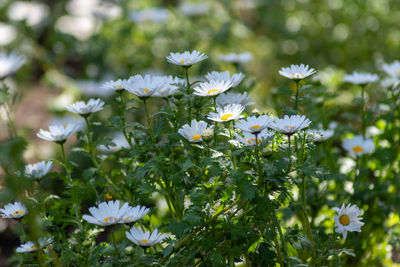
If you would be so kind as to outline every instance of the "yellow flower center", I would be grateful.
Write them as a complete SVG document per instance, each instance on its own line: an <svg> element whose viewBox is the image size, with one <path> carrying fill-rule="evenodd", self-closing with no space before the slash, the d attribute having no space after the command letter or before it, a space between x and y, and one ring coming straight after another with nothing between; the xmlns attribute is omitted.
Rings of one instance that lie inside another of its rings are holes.
<svg viewBox="0 0 400 267"><path fill-rule="evenodd" d="M397 74L400 75L400 70L399 71L398 69Z"/></svg>
<svg viewBox="0 0 400 267"><path fill-rule="evenodd" d="M24 214L24 211L20 210L16 210L18 211L13 212L13 216L14 215Z"/></svg>
<svg viewBox="0 0 400 267"><path fill-rule="evenodd" d="M360 153L364 151L363 147L359 146L355 146L351 149L356 153Z"/></svg>
<svg viewBox="0 0 400 267"><path fill-rule="evenodd" d="M262 140L254 138L250 138L248 141L249 144L252 144L253 141L256 141L258 145L261 141Z"/></svg>
<svg viewBox="0 0 400 267"><path fill-rule="evenodd" d="M106 192L105 197L107 200L111 200L112 198L113 197L109 194L107 193Z"/></svg>
<svg viewBox="0 0 400 267"><path fill-rule="evenodd" d="M303 78L303 75L299 74L300 73L296 73L291 75L294 77L299 78Z"/></svg>
<svg viewBox="0 0 400 267"><path fill-rule="evenodd" d="M125 220L129 220L131 218L129 217L124 217L123 219Z"/></svg>
<svg viewBox="0 0 400 267"><path fill-rule="evenodd" d="M197 134L192 137L193 140L197 140L201 139L201 135Z"/></svg>
<svg viewBox="0 0 400 267"><path fill-rule="evenodd" d="M220 91L217 89L211 89L207 91L207 94L211 94L212 93Z"/></svg>
<svg viewBox="0 0 400 267"><path fill-rule="evenodd" d="M33 245L29 248L33 249L37 249L37 246L35 245Z"/></svg>
<svg viewBox="0 0 400 267"><path fill-rule="evenodd" d="M145 88L142 89L147 93L149 92L149 89Z"/></svg>
<svg viewBox="0 0 400 267"><path fill-rule="evenodd" d="M221 115L221 120L225 121L229 119L229 118L233 116L232 114L226 114L222 116Z"/></svg>
<svg viewBox="0 0 400 267"><path fill-rule="evenodd" d="M185 60L181 60L180 63L183 63L181 64L185 63Z"/></svg>
<svg viewBox="0 0 400 267"><path fill-rule="evenodd" d="M345 226L347 226L350 222L350 218L346 215L345 214L343 215L339 218L340 223Z"/></svg>
<svg viewBox="0 0 400 267"><path fill-rule="evenodd" d="M259 129L262 127L259 125L253 125L255 126L251 126L250 128L255 129Z"/></svg>
<svg viewBox="0 0 400 267"><path fill-rule="evenodd" d="M116 218L112 216L108 216L110 217L106 217L103 221L107 223L110 221L111 222L115 222L116 220Z"/></svg>
<svg viewBox="0 0 400 267"><path fill-rule="evenodd" d="M117 85L118 88L122 88L122 86L121 85Z"/></svg>
<svg viewBox="0 0 400 267"><path fill-rule="evenodd" d="M142 243L146 243L150 240L146 239L142 239L142 241L141 239Z"/></svg>

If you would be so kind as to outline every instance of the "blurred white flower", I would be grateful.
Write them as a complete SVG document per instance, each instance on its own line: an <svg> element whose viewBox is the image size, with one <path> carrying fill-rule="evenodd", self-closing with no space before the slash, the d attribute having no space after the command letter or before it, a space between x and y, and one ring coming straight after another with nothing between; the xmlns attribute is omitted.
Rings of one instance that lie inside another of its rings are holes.
<svg viewBox="0 0 400 267"><path fill-rule="evenodd" d="M186 51L182 53L175 53L171 52L169 56L166 57L168 62L178 65L187 67L204 60L208 58L208 56L198 51L194 50L195 51Z"/></svg>
<svg viewBox="0 0 400 267"><path fill-rule="evenodd" d="M375 74L367 73L353 72L353 73L349 75L345 75L343 79L344 82L347 82L355 84L364 85L370 83L375 82L379 80L379 77Z"/></svg>
<svg viewBox="0 0 400 267"><path fill-rule="evenodd" d="M184 14L190 16L200 15L208 12L210 7L208 3L196 3L184 2L179 5L179 10Z"/></svg>
<svg viewBox="0 0 400 267"><path fill-rule="evenodd" d="M86 125L85 120L81 117L74 116L70 115L66 115L66 116L59 117L59 116L54 117L50 120L48 124L51 125L63 125L72 124L76 125L77 129L77 131L81 131L81 130L85 129Z"/></svg>
<svg viewBox="0 0 400 267"><path fill-rule="evenodd" d="M251 116L246 118L248 119L244 120L241 120L235 124L235 127L245 132L249 132L255 134L259 133L268 127L270 124L274 119L271 117L264 115L260 115L262 116Z"/></svg>
<svg viewBox="0 0 400 267"><path fill-rule="evenodd" d="M361 216L360 218L362 211L355 205L348 204L346 207L343 203L341 208L332 208L339 213L333 217L333 218L335 222L335 231L340 234L342 234L345 240L347 236L347 232L352 232L354 231L361 232L361 228L364 224L365 223L361 222L362 218Z"/></svg>
<svg viewBox="0 0 400 267"><path fill-rule="evenodd" d="M170 15L170 13L167 9L163 8L148 8L130 13L129 18L134 22L140 23L141 22L153 22L160 23L166 21Z"/></svg>
<svg viewBox="0 0 400 267"><path fill-rule="evenodd" d="M17 202L5 204L4 208L0 209L1 216L4 218L11 218L18 219L26 215L28 212L27 208L20 202L17 201Z"/></svg>
<svg viewBox="0 0 400 267"><path fill-rule="evenodd" d="M107 97L111 95L113 91L107 88L103 87L106 84L103 82L91 81L89 81L82 80L77 82L77 85L84 95L90 97Z"/></svg>
<svg viewBox="0 0 400 267"><path fill-rule="evenodd" d="M12 52L8 54L4 53L0 53L0 79L3 79L13 74L23 66L25 62L25 60L22 56Z"/></svg>
<svg viewBox="0 0 400 267"><path fill-rule="evenodd" d="M382 65L382 70L387 74L392 77L396 77L399 78L400 76L400 62L396 60L394 62L390 63L391 64L386 63Z"/></svg>
<svg viewBox="0 0 400 267"><path fill-rule="evenodd" d="M226 91L232 87L232 82L228 80L229 81L217 80L211 80L207 82L203 82L199 84L195 87L192 89L195 91L194 94L200 96L215 96L220 94Z"/></svg>
<svg viewBox="0 0 400 267"><path fill-rule="evenodd" d="M38 24L49 15L49 9L47 5L42 3L37 2L25 1L13 1L8 9L8 17L12 20L16 21L20 21L25 20L28 26L34 26Z"/></svg>
<svg viewBox="0 0 400 267"><path fill-rule="evenodd" d="M312 141L316 142L320 142L324 141L333 136L334 132L334 131L330 129L326 130L320 129L310 129L306 132L311 135Z"/></svg>
<svg viewBox="0 0 400 267"><path fill-rule="evenodd" d="M158 229L155 229L152 234L148 231L144 232L142 230L135 228L137 227L133 227L129 230L131 231L126 231L126 236L129 240L137 245L145 247L148 247L160 242L161 241L166 237L166 236L167 235L158 233Z"/></svg>
<svg viewBox="0 0 400 267"><path fill-rule="evenodd" d="M92 113L102 110L105 103L102 100L98 99L88 99L90 100L86 103L83 101L79 101L70 105L66 106L66 110L70 111L70 112L84 116L88 116Z"/></svg>
<svg viewBox="0 0 400 267"><path fill-rule="evenodd" d="M25 174L27 177L34 178L41 178L47 174L51 169L53 165L53 162L49 161L42 161L35 164L29 164L25 166Z"/></svg>
<svg viewBox="0 0 400 267"><path fill-rule="evenodd" d="M269 129L264 129L264 130L257 134L257 138L256 140L256 135L253 133L247 132L243 132L244 137L240 136L239 134L235 134L234 136L236 141L237 141L246 146L250 146L255 145L259 143L263 140L272 137L274 134L274 132L267 130Z"/></svg>
<svg viewBox="0 0 400 267"><path fill-rule="evenodd" d="M243 106L246 106L254 104L254 102L249 102L251 101L251 97L247 95L247 92L241 94L239 93L228 92L230 93L225 93L218 96L216 99L217 106L222 107L229 104L239 104Z"/></svg>
<svg viewBox="0 0 400 267"><path fill-rule="evenodd" d="M17 32L14 26L3 23L0 23L0 45L3 46L4 46L12 42L16 39L17 35Z"/></svg>
<svg viewBox="0 0 400 267"><path fill-rule="evenodd" d="M273 122L269 125L269 127L275 130L284 133L282 134L290 135L307 127L311 124L311 121L303 115L302 116L298 115L294 115L290 116L285 115L283 119L275 118Z"/></svg>
<svg viewBox="0 0 400 267"><path fill-rule="evenodd" d="M199 122L194 119L191 121L191 125L186 124L182 126L183 127L178 130L178 133L185 137L188 141L196 143L199 142L203 141L202 136L203 132L207 129L207 123L203 121L199 121ZM212 128L213 126L209 127Z"/></svg>
<svg viewBox="0 0 400 267"><path fill-rule="evenodd" d="M124 203L121 207L120 204L120 200L115 201L101 202L97 207L93 207L89 208L90 215L83 215L82 218L88 222L94 224L104 226L115 224L117 224L129 210L130 207L128 203Z"/></svg>
<svg viewBox="0 0 400 267"><path fill-rule="evenodd" d="M103 84L101 87L104 89L119 92L123 92L121 91L126 90L127 84L127 80L117 79L119 80L114 80L103 83Z"/></svg>
<svg viewBox="0 0 400 267"><path fill-rule="evenodd" d="M166 76L164 77L163 77L165 82L160 88L160 89L156 91L153 95L153 96L162 97L167 97L171 96L177 92L179 90L180 86L186 85L186 81L183 79L176 77L170 76Z"/></svg>
<svg viewBox="0 0 400 267"><path fill-rule="evenodd" d="M120 223L128 223L135 222L142 218L151 211L150 210L150 209L143 206L138 206L140 205L133 207L129 207L129 208L123 216L119 222Z"/></svg>
<svg viewBox="0 0 400 267"><path fill-rule="evenodd" d="M50 125L49 127L49 131L47 131L42 129L41 128L37 134L38 137L44 140L51 141L59 143L63 143L64 142L73 134L78 131L80 126L76 124L69 124L65 127L62 125Z"/></svg>
<svg viewBox="0 0 400 267"><path fill-rule="evenodd" d="M130 148L130 146L122 132L116 132L111 135L112 141L115 145L110 146L106 147L107 146L103 145L98 146L99 149L103 151L110 152L115 152L123 148ZM134 140L132 140L133 142L134 144Z"/></svg>
<svg viewBox="0 0 400 267"><path fill-rule="evenodd" d="M126 86L126 90L135 95L138 97L147 97L151 96L163 87L166 82L163 77L157 76L147 75L141 76L143 75L136 75L129 78L125 85Z"/></svg>
<svg viewBox="0 0 400 267"><path fill-rule="evenodd" d="M227 105L222 108L217 107L216 111L218 112L214 113L210 113L207 118L213 121L221 122L225 122L233 120L242 118L244 116L240 114L244 111L244 107L238 104L230 104L232 105Z"/></svg>
<svg viewBox="0 0 400 267"><path fill-rule="evenodd" d="M21 253L36 251L39 248L43 248L55 241L54 240L52 237L43 237L38 239L39 246L34 242L33 241L29 241L25 243L20 245L16 250L16 252Z"/></svg>
<svg viewBox="0 0 400 267"><path fill-rule="evenodd" d="M220 54L218 57L221 61L225 62L236 63L245 63L252 60L253 58L252 54L249 52L243 52L245 53L238 54L232 53L225 55Z"/></svg>
<svg viewBox="0 0 400 267"><path fill-rule="evenodd" d="M347 138L343 140L342 144L343 148L347 151L352 155L359 156L366 154L371 153L375 150L375 146L372 140L370 139L365 139L360 135L356 136L353 137L355 138Z"/></svg>
<svg viewBox="0 0 400 267"><path fill-rule="evenodd" d="M55 24L55 29L63 33L71 35L80 40L84 41L93 35L99 32L101 28L101 21L91 16L75 16L66 15L59 17Z"/></svg>
<svg viewBox="0 0 400 267"><path fill-rule="evenodd" d="M388 88L386 87L390 87L390 88L398 86L400 83L400 75L399 77L391 76L389 77L387 77L381 80L381 84L382 86Z"/></svg>
<svg viewBox="0 0 400 267"><path fill-rule="evenodd" d="M280 71L279 69L279 74L290 79L297 80L301 80L316 73L316 71L315 69L303 64L299 65L293 65L293 64L289 67L282 67Z"/></svg>
<svg viewBox="0 0 400 267"><path fill-rule="evenodd" d="M208 81L215 80L229 81L232 83L232 87L236 87L243 79L246 76L242 73L236 73L231 76L229 71L220 72L214 71L212 72L205 75L205 76Z"/></svg>

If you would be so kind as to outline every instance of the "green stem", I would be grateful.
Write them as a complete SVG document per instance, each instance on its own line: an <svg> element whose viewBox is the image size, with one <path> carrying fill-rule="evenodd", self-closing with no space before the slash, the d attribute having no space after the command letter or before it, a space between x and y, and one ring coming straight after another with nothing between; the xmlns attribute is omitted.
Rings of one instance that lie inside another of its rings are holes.
<svg viewBox="0 0 400 267"><path fill-rule="evenodd" d="M90 125L88 120L88 116L84 116L85 122L86 122L87 130L87 135L89 148L89 152L94 165L95 165L97 169L99 166L99 165L96 159L95 152L95 148L92 141L90 131Z"/></svg>
<svg viewBox="0 0 400 267"><path fill-rule="evenodd" d="M315 246L313 238L310 224L308 219L308 215L306 207L306 178L303 174L302 177L302 181L301 196L301 200L304 216L304 225L303 226L305 230L305 233L311 243L311 250L312 248L311 254L311 258L312 256L311 263L313 267L315 264Z"/></svg>
<svg viewBox="0 0 400 267"><path fill-rule="evenodd" d="M261 188L263 188L263 173L262 169L259 145L258 138L258 133L256 134L255 135L256 142L255 147L255 155L258 171L258 183Z"/></svg>
<svg viewBox="0 0 400 267"><path fill-rule="evenodd" d="M288 149L289 165L289 172L291 168L291 135L289 135L291 134L287 135L288 139Z"/></svg>
<svg viewBox="0 0 400 267"><path fill-rule="evenodd" d="M144 103L146 116L148 127L149 132L152 142L155 143L155 140L150 118L147 105L147 100L148 99L144 98L142 99Z"/></svg>
<svg viewBox="0 0 400 267"><path fill-rule="evenodd" d="M233 144L229 145L231 146L231 158L234 168L235 171L237 169L235 156L233 154L234 149L234 145ZM228 124L229 133L230 137L230 139L231 141L233 137L232 132L231 126L232 122L233 121L229 121Z"/></svg>
<svg viewBox="0 0 400 267"><path fill-rule="evenodd" d="M67 160L64 148L64 142L59 142L61 143L57 143L60 145L62 153L64 165L64 167L67 173L67 175L69 179L69 183L72 184L72 179L71 174L68 167L67 166Z"/></svg>
<svg viewBox="0 0 400 267"><path fill-rule="evenodd" d="M288 259L288 253L286 247L286 243L280 226L278 222L278 221L275 209L273 209L272 214L273 222L278 232L280 240L281 240L281 247L283 252L284 258L284 259ZM276 243L278 244L279 247L279 244L276 239ZM281 259L282 263L283 262L285 261ZM284 266L281 262L282 267ZM281 253L281 251L278 252Z"/></svg>
<svg viewBox="0 0 400 267"><path fill-rule="evenodd" d="M187 86L187 92L188 102L189 110L188 119L188 123L190 123L191 119L192 108L191 107L191 93L190 91L191 87L190 85L188 71L189 67L185 66L187 67L184 67L185 71L185 74Z"/></svg>
<svg viewBox="0 0 400 267"><path fill-rule="evenodd" d="M120 92L119 90L120 98L120 111L122 127L122 131L124 136L131 148L133 147L133 145L132 141L130 137L126 131L125 124L126 126L126 119L125 115L126 107L126 100L123 96L123 90L121 90Z"/></svg>
<svg viewBox="0 0 400 267"><path fill-rule="evenodd" d="M365 140L366 134L366 122L364 106L365 106L365 85L361 85L361 111L362 129L362 135Z"/></svg>
<svg viewBox="0 0 400 267"><path fill-rule="evenodd" d="M296 84L296 93L295 98L294 109L297 113L298 108L298 104L299 88L299 80L295 80Z"/></svg>
<svg viewBox="0 0 400 267"><path fill-rule="evenodd" d="M114 233L112 230L111 234L112 232L112 238L115 250L116 253L119 260L121 260L121 257L119 253L115 239Z"/></svg>

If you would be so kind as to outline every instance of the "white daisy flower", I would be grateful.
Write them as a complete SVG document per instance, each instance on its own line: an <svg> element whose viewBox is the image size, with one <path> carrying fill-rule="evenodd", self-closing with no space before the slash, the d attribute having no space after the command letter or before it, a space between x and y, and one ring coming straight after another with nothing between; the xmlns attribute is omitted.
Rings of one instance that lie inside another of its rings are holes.
<svg viewBox="0 0 400 267"><path fill-rule="evenodd" d="M208 58L208 56L198 51L195 50L190 52L186 51L182 53L175 53L171 52L169 56L166 57L168 62L178 65L187 67L204 60Z"/></svg>
<svg viewBox="0 0 400 267"><path fill-rule="evenodd" d="M199 84L195 87L192 89L195 91L194 94L200 96L215 96L220 94L226 91L232 87L232 82L230 81L216 80L209 80L211 81L201 83Z"/></svg>
<svg viewBox="0 0 400 267"><path fill-rule="evenodd" d="M309 129L307 132L311 137L314 142L321 142L326 140L333 136L334 132L334 131L330 129L326 130L320 129Z"/></svg>
<svg viewBox="0 0 400 267"><path fill-rule="evenodd" d="M151 211L150 210L150 209L143 206L138 206L140 205L133 207L129 207L127 211L119 222L120 223L128 223L135 222L142 218Z"/></svg>
<svg viewBox="0 0 400 267"><path fill-rule="evenodd" d="M79 101L70 105L66 106L66 110L70 111L70 112L84 116L86 116L92 113L102 110L105 103L100 99L88 99L90 100L86 103L83 101Z"/></svg>
<svg viewBox="0 0 400 267"><path fill-rule="evenodd" d="M80 129L80 125L76 124L69 124L65 127L62 125L50 125L49 127L49 131L47 131L42 129L41 128L37 134L38 137L44 140L51 141L59 143L65 142L69 137Z"/></svg>
<svg viewBox="0 0 400 267"><path fill-rule="evenodd" d="M273 122L269 125L269 127L275 130L284 133L282 134L290 135L305 128L311 124L311 121L303 115L302 116L298 115L294 115L290 116L285 115L283 119L275 118Z"/></svg>
<svg viewBox="0 0 400 267"><path fill-rule="evenodd" d="M34 178L41 178L47 174L51 169L53 164L53 162L49 161L42 161L35 164L29 164L25 166L25 174L27 177Z"/></svg>
<svg viewBox="0 0 400 267"><path fill-rule="evenodd" d="M143 75L136 75L129 78L126 84L126 90L135 95L138 97L147 97L151 96L163 87L166 81L165 81L163 77L158 76L154 76L146 74L147 75L141 76Z"/></svg>
<svg viewBox="0 0 400 267"><path fill-rule="evenodd" d="M0 53L0 80L5 78L13 74L18 70L24 65L25 61L24 57L12 52L12 53L8 54L4 53Z"/></svg>
<svg viewBox="0 0 400 267"><path fill-rule="evenodd" d="M293 65L293 64L289 67L282 67L280 71L279 69L279 74L290 79L297 80L301 80L316 73L315 69L303 64L299 65Z"/></svg>
<svg viewBox="0 0 400 267"><path fill-rule="evenodd" d="M239 134L235 134L234 137L235 137L235 141L237 141L246 146L250 146L255 145L261 143L262 140L272 137L274 134L275 133L264 128L264 130L257 134L257 140L255 134L248 132L243 132L244 137L240 136Z"/></svg>
<svg viewBox="0 0 400 267"><path fill-rule="evenodd" d="M203 140L209 141L210 140L211 140L214 134L214 131L213 126L209 126L211 127L205 129L202 133L202 136Z"/></svg>
<svg viewBox="0 0 400 267"><path fill-rule="evenodd" d="M352 232L354 231L361 232L361 228L364 224L365 223L361 222L362 218L358 216L360 216L362 212L356 205L351 205L349 204L346 206L343 204L341 208L332 208L339 213L333 217L333 218L335 222L335 231L340 234L342 234L345 240L347 236L347 232Z"/></svg>
<svg viewBox="0 0 400 267"><path fill-rule="evenodd" d="M376 74L366 73L353 72L353 73L349 75L345 75L343 79L344 82L347 82L355 84L364 85L370 83L375 82L379 80L379 78Z"/></svg>
<svg viewBox="0 0 400 267"><path fill-rule="evenodd" d="M213 71L213 72L206 74L205 77L208 81L214 80L231 81L232 85L232 87L236 87L243 79L246 76L242 73L236 73L231 76L229 71L221 72Z"/></svg>
<svg viewBox="0 0 400 267"><path fill-rule="evenodd" d="M184 137L189 141L194 143L201 142L203 141L202 136L203 132L207 129L207 125L208 126L206 122L202 121L197 122L194 118L191 122L191 125L186 124L182 126L183 127L178 130L178 133L182 135ZM209 127L212 128L213 126Z"/></svg>
<svg viewBox="0 0 400 267"><path fill-rule="evenodd" d="M386 63L382 65L382 70L388 74L389 76L394 77L400 77L400 62L396 60L396 61L393 62L389 64L386 64Z"/></svg>
<svg viewBox="0 0 400 267"><path fill-rule="evenodd" d="M382 86L387 88L388 87L395 87L399 85L400 83L400 76L398 77L391 76L386 78L385 78L381 80L381 84Z"/></svg>
<svg viewBox="0 0 400 267"><path fill-rule="evenodd" d="M245 63L252 60L253 59L253 55L249 52L245 52L238 54L232 53L224 55L220 54L218 57L221 61L225 62L236 63Z"/></svg>
<svg viewBox="0 0 400 267"><path fill-rule="evenodd" d="M103 84L101 87L103 89L117 92L121 92L126 89L126 84L127 80L125 79L120 79L116 80L112 80L104 83Z"/></svg>
<svg viewBox="0 0 400 267"><path fill-rule="evenodd" d="M94 224L104 226L115 224L117 224L129 210L129 204L125 203L120 207L120 200L115 201L101 202L97 207L93 207L89 208L90 215L83 215L82 218L88 222Z"/></svg>
<svg viewBox="0 0 400 267"><path fill-rule="evenodd" d="M122 132L118 132L111 134L112 142L116 145L111 145L107 147L104 145L99 145L98 148L103 151L108 152L115 152L122 149L123 148L127 149L131 147L130 146ZM132 137L132 143L135 143L134 139Z"/></svg>
<svg viewBox="0 0 400 267"><path fill-rule="evenodd" d="M170 76L166 76L164 77L163 77L165 82L162 87L153 94L153 96L162 97L167 97L171 96L177 92L180 88L180 86L186 85L186 81L183 79L176 77Z"/></svg>
<svg viewBox="0 0 400 267"><path fill-rule="evenodd" d="M166 236L165 234L160 234L156 228L151 234L149 231L143 232L142 230L135 228L137 227L133 227L130 229L131 230L126 232L126 236L129 240L137 245L144 247L148 247L153 245L163 240Z"/></svg>
<svg viewBox="0 0 400 267"><path fill-rule="evenodd" d="M366 154L371 153L375 150L375 146L372 140L370 139L365 139L360 135L356 136L353 137L355 138L347 138L343 140L342 144L343 148L347 151L352 155L360 156Z"/></svg>
<svg viewBox="0 0 400 267"><path fill-rule="evenodd" d="M261 116L253 116L247 117L247 119L245 120L241 120L235 124L235 127L245 132L248 132L256 134L267 128L272 121L274 120L273 118L268 116L263 115Z"/></svg>
<svg viewBox="0 0 400 267"><path fill-rule="evenodd" d="M25 243L20 245L16 250L16 252L21 253L23 253L35 251L40 248L43 248L55 241L54 240L52 237L43 237L38 239L39 246L34 242L33 241L29 241Z"/></svg>
<svg viewBox="0 0 400 267"><path fill-rule="evenodd" d="M229 104L239 104L243 106L246 106L256 104L253 102L249 102L251 101L251 97L247 95L246 91L245 93L239 94L241 93L227 93L219 95L216 99L216 102L217 106L222 107Z"/></svg>
<svg viewBox="0 0 400 267"><path fill-rule="evenodd" d="M28 212L27 208L20 202L15 202L13 203L9 203L5 205L3 209L0 209L1 216L4 218L11 218L18 219L26 215Z"/></svg>
<svg viewBox="0 0 400 267"><path fill-rule="evenodd" d="M237 104L230 104L232 105L227 105L222 108L217 107L216 111L218 112L214 113L210 113L207 118L213 121L221 122L225 122L237 119L243 118L243 115L240 114L244 111L244 106Z"/></svg>

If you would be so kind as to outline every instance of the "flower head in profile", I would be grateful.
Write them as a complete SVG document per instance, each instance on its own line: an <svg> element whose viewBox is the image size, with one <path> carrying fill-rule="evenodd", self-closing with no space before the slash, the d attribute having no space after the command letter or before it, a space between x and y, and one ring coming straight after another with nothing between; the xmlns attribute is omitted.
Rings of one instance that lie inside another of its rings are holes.
<svg viewBox="0 0 400 267"><path fill-rule="evenodd" d="M235 127L245 132L249 132L255 134L257 134L268 127L270 123L274 120L273 118L268 116L263 115L261 116L251 116L246 118L248 119L244 120L241 120L235 124Z"/></svg>
<svg viewBox="0 0 400 267"><path fill-rule="evenodd" d="M53 163L54 162L48 161L42 161L35 164L29 164L25 166L25 175L28 177L32 178L36 178L38 179L43 177L51 170Z"/></svg>
<svg viewBox="0 0 400 267"><path fill-rule="evenodd" d="M100 87L103 89L117 92L121 92L126 89L126 84L127 80L117 79L119 80L114 80L106 82Z"/></svg>
<svg viewBox="0 0 400 267"><path fill-rule="evenodd" d="M38 239L39 246L36 242L30 241L20 245L16 250L16 252L21 253L23 253L35 251L40 248L41 249L54 242L54 239L51 237L43 237Z"/></svg>
<svg viewBox="0 0 400 267"><path fill-rule="evenodd" d="M229 81L217 80L211 80L209 81L200 83L198 86L194 87L194 94L200 96L215 96L220 94L226 91L232 87L232 82L228 80Z"/></svg>
<svg viewBox="0 0 400 267"><path fill-rule="evenodd" d="M182 126L183 127L178 130L178 133L185 137L188 141L196 143L201 142L203 141L202 136L203 132L207 129L207 123L203 121L199 121L199 122L194 119L191 121L191 125L186 124Z"/></svg>
<svg viewBox="0 0 400 267"><path fill-rule="evenodd" d="M369 83L375 82L379 80L379 77L375 74L367 73L353 72L353 73L349 75L345 75L343 81L346 82L347 82L360 85L365 85Z"/></svg>
<svg viewBox="0 0 400 267"><path fill-rule="evenodd" d="M126 236L129 240L137 245L144 247L148 247L158 243L163 240L166 236L165 234L160 234L156 228L151 234L149 231L143 232L142 230L135 228L137 227L133 227L130 229L131 230L126 232Z"/></svg>
<svg viewBox="0 0 400 267"><path fill-rule="evenodd" d="M291 116L285 115L283 119L275 118L273 122L269 125L269 127L284 134L289 135L290 135L307 127L311 124L311 121L303 115L302 116L298 115L293 115Z"/></svg>
<svg viewBox="0 0 400 267"><path fill-rule="evenodd" d="M253 55L249 52L246 52L238 54L232 53L224 55L221 54L218 56L219 60L223 61L224 62L235 63L239 64L240 63L245 63L252 60L253 59Z"/></svg>
<svg viewBox="0 0 400 267"><path fill-rule="evenodd" d="M225 93L220 95L216 98L216 102L217 106L222 107L229 104L239 104L243 106L248 106L254 104L254 102L250 102L251 100L251 98L248 94L247 96L247 92L240 94L242 93L235 93L229 92L231 93Z"/></svg>
<svg viewBox="0 0 400 267"><path fill-rule="evenodd" d="M400 62L396 60L395 61L389 64L386 63L382 65L382 70L387 74L392 77L400 77Z"/></svg>
<svg viewBox="0 0 400 267"><path fill-rule="evenodd" d="M359 156L366 154L371 153L375 150L375 146L372 140L370 139L365 139L360 135L356 136L353 137L355 138L347 138L343 140L342 144L343 148L347 151L352 155Z"/></svg>
<svg viewBox="0 0 400 267"><path fill-rule="evenodd" d="M125 203L120 207L120 200L115 201L101 202L97 207L93 207L89 208L90 215L83 215L82 218L88 222L94 224L104 226L115 224L117 224L129 210L129 204Z"/></svg>
<svg viewBox="0 0 400 267"><path fill-rule="evenodd" d="M133 207L130 206L127 211L123 216L119 223L128 223L135 222L142 218L151 211L150 210L150 209L143 206L138 206L140 205Z"/></svg>
<svg viewBox="0 0 400 267"><path fill-rule="evenodd" d="M186 84L186 81L183 79L176 77L170 76L167 76L163 77L165 82L164 83L162 87L153 94L153 96L162 97L168 97L173 95L179 90L180 86L182 86Z"/></svg>
<svg viewBox="0 0 400 267"><path fill-rule="evenodd" d="M332 129L322 130L324 129L310 129L306 132L311 136L313 142L321 142L326 140L333 136L334 132Z"/></svg>
<svg viewBox="0 0 400 267"><path fill-rule="evenodd" d="M60 143L62 143L66 141L71 135L80 130L80 125L76 124L69 124L65 127L62 125L50 125L49 127L49 131L47 131L42 129L41 128L37 134L38 137L44 140Z"/></svg>
<svg viewBox="0 0 400 267"><path fill-rule="evenodd" d="M213 121L221 122L225 122L233 120L242 118L244 116L240 114L243 112L244 108L242 105L236 104L230 104L232 105L227 105L222 108L217 107L216 111L218 112L214 113L210 113L207 118Z"/></svg>
<svg viewBox="0 0 400 267"><path fill-rule="evenodd" d="M390 87L388 88L397 87L400 83L400 75L399 77L391 76L389 77L387 77L381 80L381 84L382 86L387 88Z"/></svg>
<svg viewBox="0 0 400 267"><path fill-rule="evenodd" d="M228 71L220 72L214 71L212 72L205 75L207 76L205 76L208 81L215 80L229 81L232 83L232 87L236 87L243 79L246 76L242 73L236 73L231 75L233 76L230 76L230 72Z"/></svg>
<svg viewBox="0 0 400 267"><path fill-rule="evenodd" d="M123 133L121 132L115 132L109 135L113 144L111 145L105 146L107 145L99 145L98 148L103 151L106 152L115 152L124 148L126 149L130 147L130 146ZM134 139L132 137L132 143L135 143Z"/></svg>
<svg viewBox="0 0 400 267"><path fill-rule="evenodd" d="M343 204L341 208L332 208L339 213L333 217L333 218L335 222L335 231L340 234L342 234L345 240L347 236L347 232L352 232L354 231L361 232L361 228L364 224L365 223L361 222L362 218L360 217L362 212L356 205L351 205L349 204L346 206Z"/></svg>
<svg viewBox="0 0 400 267"><path fill-rule="evenodd" d="M234 136L236 141L246 146L252 146L260 143L265 139L272 137L274 134L274 132L267 129L264 129L264 130L257 134L257 139L255 134L248 132L243 132L244 137L240 136L239 134L235 134Z"/></svg>
<svg viewBox="0 0 400 267"><path fill-rule="evenodd" d="M151 96L163 87L166 81L163 77L150 75L147 74L143 76L141 75L136 75L129 78L126 84L126 90L140 98L143 97L147 97Z"/></svg>
<svg viewBox="0 0 400 267"><path fill-rule="evenodd" d="M169 56L167 56L167 61L173 64L179 65L181 66L188 67L194 64L202 61L208 58L205 54L195 50L193 51L186 51L182 53L175 53L171 52Z"/></svg>
<svg viewBox="0 0 400 267"><path fill-rule="evenodd" d="M279 70L279 74L290 79L297 80L301 80L316 73L315 69L303 64L299 65L293 65L293 64L289 67L284 67Z"/></svg>
<svg viewBox="0 0 400 267"><path fill-rule="evenodd" d="M26 207L20 202L13 202L15 203L10 203L5 205L4 208L0 209L0 212L3 218L11 218L18 219L26 215L28 211Z"/></svg>
<svg viewBox="0 0 400 267"><path fill-rule="evenodd" d="M5 78L13 74L17 71L25 64L25 60L22 56L12 52L12 53L8 54L4 53L0 53L0 80Z"/></svg>
<svg viewBox="0 0 400 267"><path fill-rule="evenodd" d="M100 99L88 99L90 100L86 103L82 101L79 101L75 103L71 104L66 107L66 111L67 110L73 113L78 114L82 116L87 116L91 114L92 113L102 110L105 103Z"/></svg>

